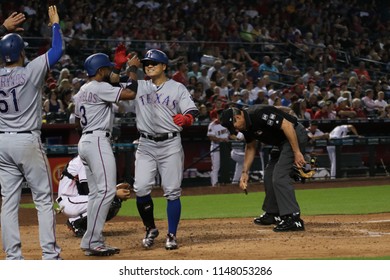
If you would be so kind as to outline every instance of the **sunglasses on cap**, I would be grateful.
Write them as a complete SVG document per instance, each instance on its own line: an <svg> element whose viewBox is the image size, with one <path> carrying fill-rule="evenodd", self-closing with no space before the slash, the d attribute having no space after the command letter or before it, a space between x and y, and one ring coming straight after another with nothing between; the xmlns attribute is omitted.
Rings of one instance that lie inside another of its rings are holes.
<svg viewBox="0 0 390 280"><path fill-rule="evenodd" d="M146 67L151 65L152 66L156 66L160 64L160 62L152 61L147 61L143 62L143 65Z"/></svg>

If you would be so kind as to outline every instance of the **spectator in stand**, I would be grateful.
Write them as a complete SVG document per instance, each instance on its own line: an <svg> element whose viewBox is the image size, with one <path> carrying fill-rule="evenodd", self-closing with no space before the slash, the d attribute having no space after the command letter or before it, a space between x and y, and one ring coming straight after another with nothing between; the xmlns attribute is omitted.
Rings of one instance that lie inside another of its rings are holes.
<svg viewBox="0 0 390 280"><path fill-rule="evenodd" d="M364 108L362 104L362 100L358 98L354 98L351 103L351 106L352 110L356 112L356 119L367 119L367 115Z"/></svg>
<svg viewBox="0 0 390 280"><path fill-rule="evenodd" d="M299 77L294 85L291 87L292 95L296 95L299 98L303 98L307 96L304 96L305 86L303 83L302 79Z"/></svg>
<svg viewBox="0 0 390 280"><path fill-rule="evenodd" d="M320 94L320 90L318 86L316 85L316 81L314 79L310 79L307 84L305 91L304 89L304 94L305 98L307 98L311 95L318 95Z"/></svg>
<svg viewBox="0 0 390 280"><path fill-rule="evenodd" d="M246 73L247 78L253 82L255 84L260 76L259 68L260 64L256 61L254 61L253 63L252 61L251 67Z"/></svg>
<svg viewBox="0 0 390 280"><path fill-rule="evenodd" d="M274 105L275 103L276 98L278 98L280 93L279 91L272 89L271 88L268 92L268 104L270 105Z"/></svg>
<svg viewBox="0 0 390 280"><path fill-rule="evenodd" d="M362 76L366 77L366 78L369 82L371 79L370 75L366 68L365 62L364 61L360 61L358 67L353 70L356 73L360 80Z"/></svg>
<svg viewBox="0 0 390 280"><path fill-rule="evenodd" d="M281 103L282 99L278 96L276 97L275 97L273 106L276 106L274 107L278 106L282 106L282 101Z"/></svg>
<svg viewBox="0 0 390 280"><path fill-rule="evenodd" d="M381 119L390 119L390 104L386 106L379 117Z"/></svg>
<svg viewBox="0 0 390 280"><path fill-rule="evenodd" d="M264 90L262 89L260 89L257 93L258 95L256 99L252 102L250 103L253 104L268 104L268 98L267 98Z"/></svg>
<svg viewBox="0 0 390 280"><path fill-rule="evenodd" d="M291 58L287 58L284 63L282 67L282 81L286 83L293 83L301 74L301 72L298 67L295 66ZM313 68L312 68L313 70L315 69Z"/></svg>
<svg viewBox="0 0 390 280"><path fill-rule="evenodd" d="M189 83L187 75L188 68L186 63L184 62L179 62L177 63L176 72L172 75L172 79L180 83L181 83L187 87Z"/></svg>
<svg viewBox="0 0 390 280"><path fill-rule="evenodd" d="M65 112L68 113L67 109L70 104L71 103L72 103L73 92L72 89L66 89L60 93L60 98Z"/></svg>
<svg viewBox="0 0 390 280"><path fill-rule="evenodd" d="M316 95L311 95L311 97L310 95L308 99L307 97L307 102L306 107L312 110L312 111L314 115L318 108L319 97Z"/></svg>
<svg viewBox="0 0 390 280"><path fill-rule="evenodd" d="M305 84L307 84L310 79L314 79L315 75L315 68L311 66L308 66L306 72L302 75L302 79ZM295 79L294 80L295 82Z"/></svg>
<svg viewBox="0 0 390 280"><path fill-rule="evenodd" d="M384 100L385 96L385 93L383 91L379 91L377 95L377 99L375 100L375 104L379 107L377 108L382 108L379 110L383 111L388 104L387 101Z"/></svg>
<svg viewBox="0 0 390 280"><path fill-rule="evenodd" d="M328 114L328 119L332 119L331 120L337 119L337 113L335 109L335 103L333 101L329 100L326 101Z"/></svg>
<svg viewBox="0 0 390 280"><path fill-rule="evenodd" d="M72 79L72 88L73 94L76 94L77 93L84 82L84 80L80 78L76 77Z"/></svg>
<svg viewBox="0 0 390 280"><path fill-rule="evenodd" d="M337 104L336 111L338 120L339 119L352 119L356 118L356 112L352 110L349 106L348 102L348 98L343 97L339 97L337 100Z"/></svg>
<svg viewBox="0 0 390 280"><path fill-rule="evenodd" d="M62 80L67 79L71 79L71 77L70 70L67 68L65 67L61 69L58 80L57 81L57 85L60 86Z"/></svg>
<svg viewBox="0 0 390 280"><path fill-rule="evenodd" d="M240 92L240 98L237 102L237 104L244 106L242 105L249 105L251 103L249 99L249 91L246 89L242 89Z"/></svg>
<svg viewBox="0 0 390 280"><path fill-rule="evenodd" d="M240 47L236 53L235 60L237 63L246 65L247 66L252 65L256 63L258 64L258 62L253 59L252 58L248 52L246 51L244 47Z"/></svg>
<svg viewBox="0 0 390 280"><path fill-rule="evenodd" d="M279 81L279 72L278 68L273 65L272 62L271 57L267 55L263 57L263 62L259 67L259 71L261 76L268 75L271 81Z"/></svg>
<svg viewBox="0 0 390 280"><path fill-rule="evenodd" d="M283 91L281 99L281 102L282 106L289 107L291 104L292 103L291 99L292 97L292 93L290 89L286 88Z"/></svg>
<svg viewBox="0 0 390 280"><path fill-rule="evenodd" d="M213 64L213 66L208 69L207 73L207 77L211 80L211 77L214 72L215 71L219 71L223 65L222 60L220 59L216 59Z"/></svg>
<svg viewBox="0 0 390 280"><path fill-rule="evenodd" d="M204 92L204 94L206 90L210 88L211 84L210 78L209 78L207 74L208 72L209 67L206 65L202 65L200 69L201 71L201 75L198 79L198 83L199 82L203 84L203 88Z"/></svg>
<svg viewBox="0 0 390 280"><path fill-rule="evenodd" d="M320 119L327 119L329 118L328 105L330 101L326 101L322 100L318 102L318 106L320 109L316 111L313 117L313 119L319 120Z"/></svg>
<svg viewBox="0 0 390 280"><path fill-rule="evenodd" d="M198 82L196 77L194 76L190 76L192 77L188 78L188 82L187 89L192 90L194 90L196 87L197 82Z"/></svg>
<svg viewBox="0 0 390 280"><path fill-rule="evenodd" d="M359 79L357 77L356 73L354 72L352 73L355 73L355 75L351 75L348 80L347 84L347 88L352 92L354 92L356 88L359 83Z"/></svg>
<svg viewBox="0 0 390 280"><path fill-rule="evenodd" d="M63 104L60 98L59 99L58 90L56 89L54 89L49 92L48 97L44 102L43 106L46 113L53 113L64 112L64 109Z"/></svg>
<svg viewBox="0 0 390 280"><path fill-rule="evenodd" d="M254 87L250 92L249 98L250 102L252 102L257 98L257 94L259 90L263 90L267 96L268 90L267 86L268 86L270 82L269 77L270 76L266 75L262 77L260 77L255 81L254 86Z"/></svg>
<svg viewBox="0 0 390 280"><path fill-rule="evenodd" d="M301 98L296 101L293 102L290 106L290 107L295 114L298 119L301 120L309 120L311 119L311 115L308 111L306 107L306 100L302 98Z"/></svg>
<svg viewBox="0 0 390 280"><path fill-rule="evenodd" d="M210 117L210 113L207 109L206 105L202 104L201 104L198 109L199 109L199 113L197 118L198 122L201 122L209 124L211 121Z"/></svg>
<svg viewBox="0 0 390 280"><path fill-rule="evenodd" d="M380 110L382 109L382 106L376 104L374 98L374 94L373 89L366 89L365 92L365 96L361 98L364 107L367 113L367 116L369 116L373 117L381 114Z"/></svg>
<svg viewBox="0 0 390 280"><path fill-rule="evenodd" d="M192 77L196 77L197 79L201 76L201 72L200 67L198 62L192 62L191 64L191 68L189 72L188 70L187 77L189 80Z"/></svg>

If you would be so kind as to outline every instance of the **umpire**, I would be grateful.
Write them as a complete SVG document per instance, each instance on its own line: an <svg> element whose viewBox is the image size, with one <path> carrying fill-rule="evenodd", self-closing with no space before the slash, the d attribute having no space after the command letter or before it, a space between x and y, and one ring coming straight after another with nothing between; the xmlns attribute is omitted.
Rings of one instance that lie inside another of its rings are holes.
<svg viewBox="0 0 390 280"><path fill-rule="evenodd" d="M261 104L252 106L246 109L239 109L235 107L224 110L221 117L221 124L230 130L231 134L239 131L243 133L247 142L243 169L240 181L240 188L246 190L248 179L248 174L256 153L256 140L279 148L280 154L273 156L267 165L264 174L265 197L262 209L266 212L259 217L254 219L255 224L264 225L276 224L274 232L296 231L300 231L304 230L304 223L300 216L300 209L295 196L295 191L290 174L294 166L302 167L306 164L302 151L305 151L305 147L307 143L307 134L303 125L299 124L296 118L288 112L290 109L286 107L277 107Z"/></svg>

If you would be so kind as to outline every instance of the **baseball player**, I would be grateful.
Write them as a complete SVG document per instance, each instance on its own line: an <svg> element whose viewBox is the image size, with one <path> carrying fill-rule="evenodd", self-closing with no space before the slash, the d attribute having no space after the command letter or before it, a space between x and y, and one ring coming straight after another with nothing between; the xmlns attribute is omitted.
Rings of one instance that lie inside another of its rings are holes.
<svg viewBox="0 0 390 280"><path fill-rule="evenodd" d="M85 168L79 155L72 158L62 172L59 184L57 201L60 211L68 217L66 224L76 237L82 237L87 229L87 209L89 189L87 179ZM121 207L121 202L130 198L129 184L125 183L121 183L116 186L116 195L110 207L106 220L107 222L117 214Z"/></svg>
<svg viewBox="0 0 390 280"><path fill-rule="evenodd" d="M119 252L119 248L114 248L104 244L103 229L110 206L115 196L116 188L116 163L110 140L113 126L114 114L113 104L121 100L127 100L134 99L136 94L136 86L129 84L126 88L114 87L108 83L112 69L113 64L105 53L97 53L90 56L85 60L84 67L89 78L88 82L82 86L74 98L76 107L75 108L76 123L79 123L82 129L82 135L78 144L78 152L85 166L89 188L89 197L87 209L88 219L87 230L82 239L80 246L87 256L108 256Z"/></svg>
<svg viewBox="0 0 390 280"><path fill-rule="evenodd" d="M0 69L0 178L2 201L1 218L2 244L8 260L19 260L24 259L22 253L18 217L18 212L23 180L24 178L31 189L33 199L37 210L39 227L39 238L42 251L42 259L49 260L60 259L60 247L56 244L55 225L55 217L51 174L49 164L41 142L42 106L42 90L47 72L60 58L62 54L62 41L57 10L55 6L49 6L48 12L52 33L52 46L45 54L39 56L24 66L25 58L25 43L20 35L13 33L5 35L0 41L0 51L5 67Z"/></svg>
<svg viewBox="0 0 390 280"><path fill-rule="evenodd" d="M137 128L140 133L139 142L136 153L134 190L136 194L136 204L146 230L146 234L141 244L146 248L150 248L154 243L154 239L160 234L155 224L153 209L153 201L151 196L152 184L157 174L160 173L162 186L167 203L168 231L165 246L167 250L178 249L176 236L181 214L181 184L183 175L184 157L180 134L184 127L191 125L199 112L188 91L184 85L168 78L165 73L168 66L168 56L163 52L156 49L149 49L142 60L143 69L149 80L136 80L135 75L130 76L138 86L135 107ZM132 74L134 74L140 63L138 59L133 57L128 62ZM126 57L124 52L121 57Z"/></svg>
<svg viewBox="0 0 390 280"><path fill-rule="evenodd" d="M356 129L353 125L339 125L334 128L329 134L329 139L334 139L346 137L351 131L354 135L359 136L359 135ZM336 177L336 147L331 145L330 144L327 148L328 153L331 165L331 179L335 179Z"/></svg>
<svg viewBox="0 0 390 280"><path fill-rule="evenodd" d="M268 163L264 173L264 185L266 194L263 205L264 214L258 218L253 219L256 224L264 225L277 224L274 230L275 232L296 231L304 230L304 223L300 216L300 208L296 199L295 193L290 174L293 169L294 165L298 167L304 167L306 163L303 153L307 142L307 134L304 126L297 122L297 118L284 111L273 106L260 104L243 110L234 107L224 111L221 117L221 123L233 133L237 130L243 133L246 140L246 149L243 169L240 181L240 188L246 190L248 179L248 173L255 156L256 150L256 140L269 145L273 145L279 147L280 155L271 158ZM279 216L281 220L278 224Z"/></svg>
<svg viewBox="0 0 390 280"><path fill-rule="evenodd" d="M222 112L221 108L220 111L211 111L210 113L212 121L208 126L208 130L207 135L210 140L210 153L212 169L210 173L211 184L212 188L218 186L218 179L220 167L220 151L219 146L221 142L228 142L230 134L228 129L220 124L219 116L218 114Z"/></svg>
<svg viewBox="0 0 390 280"><path fill-rule="evenodd" d="M244 135L240 132L239 131L235 137L234 136L234 141L231 142L231 158L236 162L235 167L235 169L232 181L233 184L238 184L240 180L243 167L245 152L245 140Z"/></svg>
<svg viewBox="0 0 390 280"><path fill-rule="evenodd" d="M0 36L2 36L9 32L17 32L25 30L21 27L18 26L23 23L25 20L25 15L22 13L13 12L3 23L0 27Z"/></svg>

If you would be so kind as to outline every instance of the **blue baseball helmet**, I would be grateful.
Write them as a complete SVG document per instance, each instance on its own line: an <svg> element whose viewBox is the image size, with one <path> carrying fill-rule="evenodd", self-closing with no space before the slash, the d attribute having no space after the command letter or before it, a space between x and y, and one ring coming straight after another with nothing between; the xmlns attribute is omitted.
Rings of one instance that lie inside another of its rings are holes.
<svg viewBox="0 0 390 280"><path fill-rule="evenodd" d="M148 50L141 62L152 61L153 61L168 65L168 59L167 55L163 52L159 50L155 49L151 49L149 50Z"/></svg>
<svg viewBox="0 0 390 280"><path fill-rule="evenodd" d="M12 63L18 61L20 55L24 49L25 45L25 43L22 37L18 34L14 33L12 33L5 35L0 41L0 51L2 58L3 61L7 63Z"/></svg>
<svg viewBox="0 0 390 280"><path fill-rule="evenodd" d="M111 67L115 65L116 64L112 63L107 55L103 53L98 53L91 55L86 59L84 63L84 67L87 72L88 77L95 76L98 70L103 67Z"/></svg>

